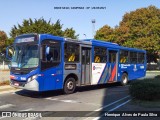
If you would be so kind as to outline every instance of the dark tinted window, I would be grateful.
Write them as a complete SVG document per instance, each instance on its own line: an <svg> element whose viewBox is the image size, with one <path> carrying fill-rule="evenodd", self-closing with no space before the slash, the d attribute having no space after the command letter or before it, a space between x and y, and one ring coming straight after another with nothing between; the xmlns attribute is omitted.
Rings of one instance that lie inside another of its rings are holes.
<svg viewBox="0 0 160 120"><path fill-rule="evenodd" d="M102 47L94 47L94 62L97 63L106 63L107 61L107 49Z"/></svg>
<svg viewBox="0 0 160 120"><path fill-rule="evenodd" d="M116 59L117 51L110 50L109 53L109 62L112 63L116 63Z"/></svg>
<svg viewBox="0 0 160 120"><path fill-rule="evenodd" d="M64 47L66 48L64 50L65 54L65 62L79 62L79 44L71 43L65 43Z"/></svg>
<svg viewBox="0 0 160 120"><path fill-rule="evenodd" d="M60 42L51 40L46 40L42 42L42 50L41 55L42 53L41 68L42 70L57 66L58 65L60 64Z"/></svg>
<svg viewBox="0 0 160 120"><path fill-rule="evenodd" d="M127 51L121 50L120 53L120 63L129 63L129 52Z"/></svg>
<svg viewBox="0 0 160 120"><path fill-rule="evenodd" d="M137 52L130 52L130 63L132 64L136 64L137 62Z"/></svg>
<svg viewBox="0 0 160 120"><path fill-rule="evenodd" d="M145 54L143 53L138 53L138 63L144 63L145 58Z"/></svg>

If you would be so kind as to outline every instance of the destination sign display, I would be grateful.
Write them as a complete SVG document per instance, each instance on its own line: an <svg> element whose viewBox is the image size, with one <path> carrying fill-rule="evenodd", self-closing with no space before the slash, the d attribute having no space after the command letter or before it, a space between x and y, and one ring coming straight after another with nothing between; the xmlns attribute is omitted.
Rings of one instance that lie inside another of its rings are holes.
<svg viewBox="0 0 160 120"><path fill-rule="evenodd" d="M21 37L18 37L15 39L15 43L21 43L32 42L36 41L36 36L25 36Z"/></svg>

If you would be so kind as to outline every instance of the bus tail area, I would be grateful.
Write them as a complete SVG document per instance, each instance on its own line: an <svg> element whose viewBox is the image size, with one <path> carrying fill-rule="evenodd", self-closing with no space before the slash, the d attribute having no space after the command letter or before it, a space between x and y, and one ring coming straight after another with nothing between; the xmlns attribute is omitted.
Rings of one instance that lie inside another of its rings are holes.
<svg viewBox="0 0 160 120"><path fill-rule="evenodd" d="M108 83L121 82L122 85L126 85L129 80L133 80L145 76L146 72L146 51L133 48L129 48L120 46L118 44L91 39L83 40L74 40L47 34L27 34L19 36L15 39L13 46L7 48L7 57L11 59L11 63L10 67L11 75L10 79L11 86L29 90L38 91L45 91L52 90L63 89L64 93L69 94L74 92L77 85L78 86L95 85Z"/></svg>

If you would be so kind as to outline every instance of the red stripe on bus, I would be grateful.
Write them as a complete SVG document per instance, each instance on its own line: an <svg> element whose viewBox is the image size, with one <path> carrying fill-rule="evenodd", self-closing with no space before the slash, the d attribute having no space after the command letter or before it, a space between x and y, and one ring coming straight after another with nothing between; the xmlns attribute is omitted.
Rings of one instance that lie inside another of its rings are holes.
<svg viewBox="0 0 160 120"><path fill-rule="evenodd" d="M112 71L111 76L109 80L109 82L113 82L114 80L114 78L116 74L116 65L115 65Z"/></svg>

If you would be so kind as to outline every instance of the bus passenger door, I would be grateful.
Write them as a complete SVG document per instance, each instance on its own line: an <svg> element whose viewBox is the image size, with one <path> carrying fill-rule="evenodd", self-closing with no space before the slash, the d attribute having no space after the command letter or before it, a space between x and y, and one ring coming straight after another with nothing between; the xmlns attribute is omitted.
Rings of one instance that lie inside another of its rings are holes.
<svg viewBox="0 0 160 120"><path fill-rule="evenodd" d="M109 58L108 65L109 69L108 67L109 72L108 70L109 74L108 82L110 82L108 83L115 82L117 81L117 76L118 62L118 51L116 50L110 50L108 51L109 53Z"/></svg>
<svg viewBox="0 0 160 120"><path fill-rule="evenodd" d="M81 73L82 77L81 75L81 85L84 85L91 84L90 80L91 78L91 48L83 47L82 46L81 59L81 65L82 63Z"/></svg>

